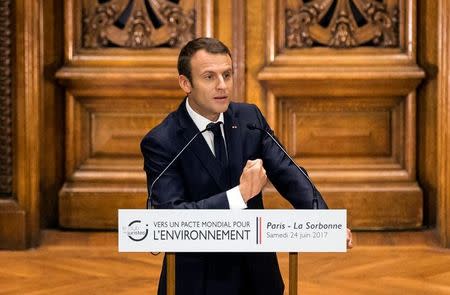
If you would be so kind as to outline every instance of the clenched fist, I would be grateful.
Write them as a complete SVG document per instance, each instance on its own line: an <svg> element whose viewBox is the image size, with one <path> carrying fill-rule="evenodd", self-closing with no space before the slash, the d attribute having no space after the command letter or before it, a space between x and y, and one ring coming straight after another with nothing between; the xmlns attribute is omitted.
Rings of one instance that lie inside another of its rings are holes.
<svg viewBox="0 0 450 295"><path fill-rule="evenodd" d="M267 182L266 172L263 166L263 163L261 159L254 160L248 160L241 175L239 189L243 198L245 203L256 195L261 192L262 189Z"/></svg>

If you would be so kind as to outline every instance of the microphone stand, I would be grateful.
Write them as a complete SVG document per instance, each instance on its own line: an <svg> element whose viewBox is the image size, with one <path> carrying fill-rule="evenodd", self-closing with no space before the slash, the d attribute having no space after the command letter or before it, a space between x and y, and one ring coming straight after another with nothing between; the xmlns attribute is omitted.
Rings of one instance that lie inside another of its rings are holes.
<svg viewBox="0 0 450 295"><path fill-rule="evenodd" d="M147 200L146 209L154 208L153 207L152 201L151 197L154 185L160 178L172 165L179 157L185 150L195 139L199 135L203 133L212 129L213 125L209 124L205 129L196 133L172 160L163 170L156 178L152 183L149 190ZM175 260L176 258L174 253L166 253L166 264L167 269L166 276L166 288L167 294L175 294ZM155 255L154 253L151 254Z"/></svg>
<svg viewBox="0 0 450 295"><path fill-rule="evenodd" d="M205 132L206 131L210 131L213 127L210 123L205 129L196 133L172 160L166 167L156 178L152 183L150 187L147 200L146 209L154 208L153 207L151 197L153 189L153 187L155 184L160 178L172 165L179 157L190 144L194 141L197 136Z"/></svg>
<svg viewBox="0 0 450 295"><path fill-rule="evenodd" d="M305 177L308 181L311 186L313 193L312 209L317 210L318 208L318 202L317 191L312 181L309 177L297 164L287 152L275 138L266 130L258 127L254 124L247 124L247 128L251 130L255 130L256 129L262 131L268 135L276 144L291 161L296 167ZM298 290L297 282L298 278L298 252L290 252L289 255L289 294L297 294Z"/></svg>
<svg viewBox="0 0 450 295"><path fill-rule="evenodd" d="M262 131L268 135L283 152L303 175L308 181L312 189L313 193L312 209L316 210L317 208L318 210L318 203L317 190L311 179L309 177L297 164L282 146L267 130L258 127L254 124L247 124L247 128L251 130L257 130L255 129Z"/></svg>

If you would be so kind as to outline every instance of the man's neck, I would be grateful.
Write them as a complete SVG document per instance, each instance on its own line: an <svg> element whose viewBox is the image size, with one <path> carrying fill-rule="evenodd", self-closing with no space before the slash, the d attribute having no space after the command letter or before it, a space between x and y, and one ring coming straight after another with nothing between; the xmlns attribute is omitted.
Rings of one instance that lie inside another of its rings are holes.
<svg viewBox="0 0 450 295"><path fill-rule="evenodd" d="M206 117L195 111L189 103L189 97L187 97L186 100L186 108L189 115L200 130L204 129L201 127L206 127L206 125L212 122L216 122L221 121L219 122L224 122L224 120L223 113L218 114L215 120L210 120L212 119Z"/></svg>

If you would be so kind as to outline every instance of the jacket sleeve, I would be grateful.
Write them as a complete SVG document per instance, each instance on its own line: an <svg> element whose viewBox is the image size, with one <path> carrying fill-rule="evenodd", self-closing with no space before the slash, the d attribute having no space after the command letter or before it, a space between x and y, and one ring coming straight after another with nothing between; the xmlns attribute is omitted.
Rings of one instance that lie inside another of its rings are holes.
<svg viewBox="0 0 450 295"><path fill-rule="evenodd" d="M297 209L311 209L313 201L313 188L303 174L298 170L296 166L273 141L268 135L261 131L261 151L264 168L265 168L269 179L281 195L285 198ZM268 124L258 108L255 107L260 126L259 127L267 131L276 138L277 141L281 144L274 135ZM329 208L318 190L316 190L318 198L319 209L327 209ZM307 172L304 168L300 167L305 173Z"/></svg>
<svg viewBox="0 0 450 295"><path fill-rule="evenodd" d="M169 146L165 146L157 140L150 136L146 136L141 143L141 149L144 159L144 169L146 173L148 194L152 208L165 209L229 209L228 199L225 191L198 201L191 201L186 198L185 193L185 187L186 183L177 167L177 162L176 160L156 182L151 191L151 185L162 171L166 168L175 155L169 152Z"/></svg>

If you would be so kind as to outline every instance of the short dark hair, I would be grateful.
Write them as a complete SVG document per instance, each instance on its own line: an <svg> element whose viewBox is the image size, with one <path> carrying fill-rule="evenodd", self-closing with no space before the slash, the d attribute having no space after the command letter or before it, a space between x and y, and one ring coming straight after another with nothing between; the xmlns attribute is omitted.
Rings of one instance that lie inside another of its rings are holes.
<svg viewBox="0 0 450 295"><path fill-rule="evenodd" d="M228 47L219 40L214 38L201 37L190 41L181 49L178 59L178 63L177 66L179 75L185 75L192 84L191 66L190 62L192 57L197 51L204 50L209 53L216 54L227 54L231 57L231 53Z"/></svg>

